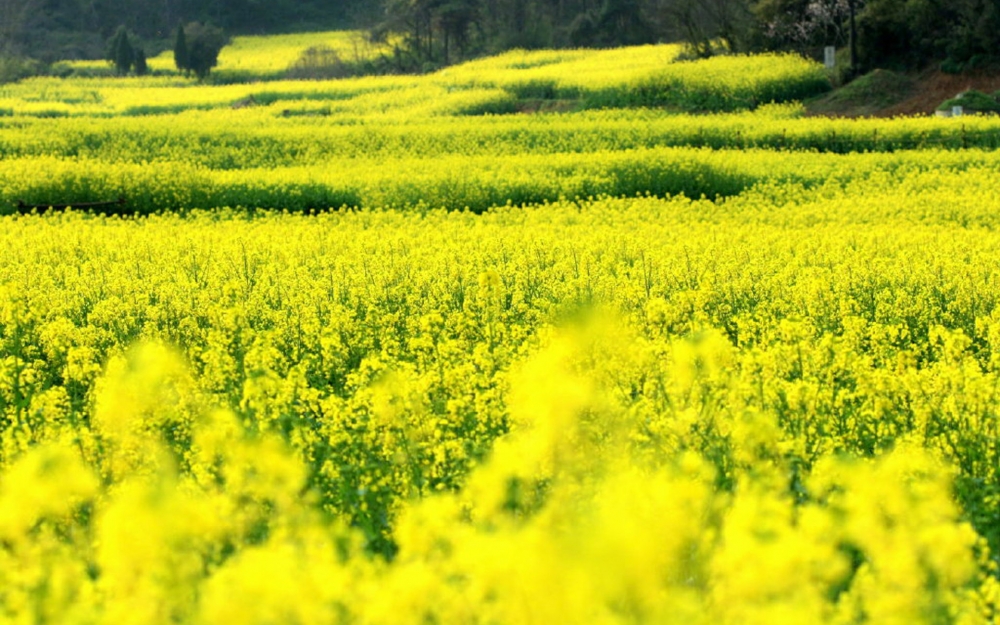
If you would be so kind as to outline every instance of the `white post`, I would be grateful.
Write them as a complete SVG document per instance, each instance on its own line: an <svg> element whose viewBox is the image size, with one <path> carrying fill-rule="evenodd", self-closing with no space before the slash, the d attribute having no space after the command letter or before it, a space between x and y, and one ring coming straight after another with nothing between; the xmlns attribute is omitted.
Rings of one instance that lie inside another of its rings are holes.
<svg viewBox="0 0 1000 625"><path fill-rule="evenodd" d="M835 46L826 46L824 50L824 63L826 68L831 69L835 67L836 60L835 59Z"/></svg>
<svg viewBox="0 0 1000 625"><path fill-rule="evenodd" d="M952 107L952 116L954 117L958 117L963 115L963 107L960 105L956 105Z"/></svg>

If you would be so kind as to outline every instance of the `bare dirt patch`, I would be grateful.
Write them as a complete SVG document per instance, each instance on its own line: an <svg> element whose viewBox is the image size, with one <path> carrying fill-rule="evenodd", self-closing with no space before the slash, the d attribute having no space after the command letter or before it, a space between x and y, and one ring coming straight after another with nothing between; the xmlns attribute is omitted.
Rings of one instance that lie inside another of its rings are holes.
<svg viewBox="0 0 1000 625"><path fill-rule="evenodd" d="M859 117L863 116L880 117L931 115L941 103L971 89L993 94L1000 89L1000 72L980 72L964 74L947 74L935 68L916 74L899 74L879 69L807 104L808 114L841 117Z"/></svg>

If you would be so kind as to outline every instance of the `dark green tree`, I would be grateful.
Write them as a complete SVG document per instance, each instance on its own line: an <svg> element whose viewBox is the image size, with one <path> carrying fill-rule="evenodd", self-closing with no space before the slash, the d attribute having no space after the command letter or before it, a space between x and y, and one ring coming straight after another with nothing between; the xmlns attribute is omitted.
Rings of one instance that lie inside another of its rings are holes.
<svg viewBox="0 0 1000 625"><path fill-rule="evenodd" d="M222 30L210 24L193 22L184 27L188 56L188 67L200 80L204 80L217 64L220 51L228 43L228 39Z"/></svg>
<svg viewBox="0 0 1000 625"><path fill-rule="evenodd" d="M964 67L968 69L975 69L983 62L992 59L995 65L1000 54L1000 0L958 0L951 5L956 14L956 26L950 30L950 35L945 46L948 57L957 67Z"/></svg>
<svg viewBox="0 0 1000 625"><path fill-rule="evenodd" d="M961 22L956 14L956 9L963 3L946 0L866 0L862 2L855 0L857 7L857 48L859 71L866 71L879 67L893 66L919 68L936 57L943 55L949 41L953 41L958 33Z"/></svg>
<svg viewBox="0 0 1000 625"><path fill-rule="evenodd" d="M121 76L126 75L132 67L135 59L134 51L130 43L127 31L124 26L120 26L111 41L109 47L109 53L108 57L115 67L116 73Z"/></svg>
<svg viewBox="0 0 1000 625"><path fill-rule="evenodd" d="M443 43L443 58L446 65L451 61L453 48L458 48L458 58L464 58L468 51L470 40L470 31L478 20L478 8L475 0L451 0L437 6L435 12L435 21L441 31Z"/></svg>
<svg viewBox="0 0 1000 625"><path fill-rule="evenodd" d="M188 74L190 70L189 55L185 32L183 24L178 23L174 46L174 55L175 65L178 70Z"/></svg>
<svg viewBox="0 0 1000 625"><path fill-rule="evenodd" d="M133 70L136 76L141 76L148 74L149 70L145 53L142 47L134 47Z"/></svg>
<svg viewBox="0 0 1000 625"><path fill-rule="evenodd" d="M654 36L648 20L644 17L641 1L637 0L605 0L596 19L597 43L606 46L644 44L654 42Z"/></svg>

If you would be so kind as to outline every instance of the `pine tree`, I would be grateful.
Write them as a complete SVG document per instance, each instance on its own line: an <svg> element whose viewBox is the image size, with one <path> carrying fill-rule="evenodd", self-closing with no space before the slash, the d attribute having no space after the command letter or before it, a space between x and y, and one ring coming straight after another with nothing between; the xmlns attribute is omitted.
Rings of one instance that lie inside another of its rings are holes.
<svg viewBox="0 0 1000 625"><path fill-rule="evenodd" d="M134 50L134 58L133 63L134 73L138 76L142 76L147 74L149 70L145 53L141 47L136 47Z"/></svg>
<svg viewBox="0 0 1000 625"><path fill-rule="evenodd" d="M111 51L111 57L118 75L126 75L132 66L134 61L134 52L130 43L127 32L124 26L120 26L113 41Z"/></svg>
<svg viewBox="0 0 1000 625"><path fill-rule="evenodd" d="M183 24L178 24L174 47L174 58L177 69L183 72L187 75L191 70L189 53Z"/></svg>

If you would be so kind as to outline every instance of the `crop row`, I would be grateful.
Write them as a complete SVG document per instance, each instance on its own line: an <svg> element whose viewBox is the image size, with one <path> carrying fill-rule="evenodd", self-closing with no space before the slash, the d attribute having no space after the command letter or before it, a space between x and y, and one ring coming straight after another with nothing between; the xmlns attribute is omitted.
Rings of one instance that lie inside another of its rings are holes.
<svg viewBox="0 0 1000 625"><path fill-rule="evenodd" d="M270 104L241 110L211 111L149 117L48 119L0 118L0 157L9 158L37 156L78 157L114 162L181 161L216 169L313 165L354 158L391 159L453 155L490 155L500 157L525 154L578 153L678 146L745 149L756 148L843 153L864 151L883 152L929 148L997 148L1000 122L987 116L960 119L904 118L895 120L802 118L797 107L770 107L751 113L703 116L670 115L650 110L591 111L558 115L451 116L461 110L469 111L511 105L504 95L489 90L455 92L437 101L417 100L411 115L396 118L388 112L402 104L384 92L365 96L364 114L350 112L335 102L278 100Z"/></svg>
<svg viewBox="0 0 1000 625"><path fill-rule="evenodd" d="M830 88L822 67L815 63L795 56L768 55L749 57L722 57L699 61L671 63L679 50L678 46L644 46L607 51L546 52L524 53L529 57L562 56L568 59L535 65L530 61L515 63L506 55L451 68L423 76L375 76L329 81L281 81L224 85L193 85L173 76L120 79L35 79L0 89L0 112L37 117L132 115L175 113L183 110L227 107L236 101L311 100L354 100L350 109L365 112L365 95L383 94L385 109L411 110L413 101L430 104L457 92L493 92L501 101L524 99L571 99L584 108L655 106L692 111L724 111L753 108L767 103L802 99ZM487 109L477 112L507 112Z"/></svg>
<svg viewBox="0 0 1000 625"><path fill-rule="evenodd" d="M872 179L884 184L921 187L937 184L944 176L965 180L976 190L1000 169L1000 156L990 151L921 151L874 154L826 155L762 150L733 151L684 148L657 148L633 150L551 154L515 154L502 158L456 155L403 159L342 159L320 165L216 170L180 161L137 163L111 163L83 158L32 157L0 161L0 204L8 214L19 206L48 206L124 200L124 206L110 206L111 211L147 213L181 209L227 207L303 210L349 207L443 208L481 212L495 206L583 199L600 196L681 195L696 197L734 196L755 187L774 187L784 193L789 188L823 188L835 192Z"/></svg>

